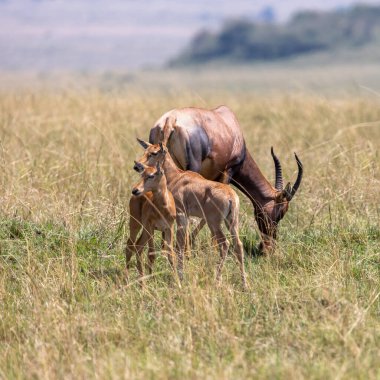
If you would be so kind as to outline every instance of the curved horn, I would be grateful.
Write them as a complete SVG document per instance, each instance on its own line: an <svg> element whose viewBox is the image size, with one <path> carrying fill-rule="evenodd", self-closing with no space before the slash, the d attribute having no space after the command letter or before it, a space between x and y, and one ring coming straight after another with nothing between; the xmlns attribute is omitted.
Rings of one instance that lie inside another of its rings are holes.
<svg viewBox="0 0 380 380"><path fill-rule="evenodd" d="M296 181L294 185L291 189L290 194L288 194L287 199L289 201L291 200L297 191L301 183L303 174L303 165L296 153L294 153L298 168L298 173Z"/></svg>
<svg viewBox="0 0 380 380"><path fill-rule="evenodd" d="M275 154L272 146L271 149L271 154L274 161L275 169L275 189L279 191L282 191L283 189L283 185L282 170L280 162L278 158Z"/></svg>

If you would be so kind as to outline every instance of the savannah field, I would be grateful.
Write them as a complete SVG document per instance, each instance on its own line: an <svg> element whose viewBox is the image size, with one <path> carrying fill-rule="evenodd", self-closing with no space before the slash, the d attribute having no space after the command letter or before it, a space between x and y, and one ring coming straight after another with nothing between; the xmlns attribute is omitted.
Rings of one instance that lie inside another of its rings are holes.
<svg viewBox="0 0 380 380"><path fill-rule="evenodd" d="M168 89L130 86L128 76L126 87L113 91L104 86L24 87L3 86L0 95L0 379L274 379L378 379L380 351L380 103L379 94L373 91L346 90L334 95L319 94L313 89L265 92L222 88L214 91L206 86L198 91L188 87ZM304 180L280 226L278 249L269 257L252 256L259 241L251 206L245 197L241 197L241 237L246 248L247 292L242 291L238 267L230 254L227 260L221 285L217 286L214 276L218 254L211 245L209 233L204 229L185 265L185 278L181 287L175 282L166 259L159 255L152 275L141 290L133 265L130 284L126 285L123 278L124 262L123 248L128 234L128 201L138 176L132 169L133 161L142 151L134 138L146 138L156 119L171 108L185 106L214 107L225 103L235 112L244 131L248 148L269 180L274 181L274 168L269 149L273 145L282 163L285 180L295 181L297 169L292 151L297 151L304 165Z"/></svg>

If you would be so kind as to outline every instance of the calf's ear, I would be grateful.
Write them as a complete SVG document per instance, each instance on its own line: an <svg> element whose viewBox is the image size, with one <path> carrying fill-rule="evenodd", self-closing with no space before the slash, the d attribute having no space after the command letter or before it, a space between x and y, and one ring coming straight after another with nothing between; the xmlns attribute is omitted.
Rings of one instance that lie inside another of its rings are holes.
<svg viewBox="0 0 380 380"><path fill-rule="evenodd" d="M167 117L164 125L161 130L160 137L160 141L167 145L170 137L175 127L176 122L176 118L172 116L171 117Z"/></svg>
<svg viewBox="0 0 380 380"><path fill-rule="evenodd" d="M145 142L145 141L138 138L137 139L137 140L141 146L145 149L147 149L151 144L147 142Z"/></svg>
<svg viewBox="0 0 380 380"><path fill-rule="evenodd" d="M156 174L159 175L162 173L161 166L160 168L160 164L161 163L157 162L156 167Z"/></svg>
<svg viewBox="0 0 380 380"><path fill-rule="evenodd" d="M165 153L167 152L165 150L162 142L159 143L160 148L160 152Z"/></svg>

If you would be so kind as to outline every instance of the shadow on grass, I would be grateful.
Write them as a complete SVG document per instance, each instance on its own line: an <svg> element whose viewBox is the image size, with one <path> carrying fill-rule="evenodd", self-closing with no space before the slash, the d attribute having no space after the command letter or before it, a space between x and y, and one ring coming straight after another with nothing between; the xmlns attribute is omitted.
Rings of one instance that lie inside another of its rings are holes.
<svg viewBox="0 0 380 380"><path fill-rule="evenodd" d="M246 253L247 253L247 257L256 258L264 256L258 245L254 243L251 239L248 239L244 237L243 236L242 241L243 247Z"/></svg>

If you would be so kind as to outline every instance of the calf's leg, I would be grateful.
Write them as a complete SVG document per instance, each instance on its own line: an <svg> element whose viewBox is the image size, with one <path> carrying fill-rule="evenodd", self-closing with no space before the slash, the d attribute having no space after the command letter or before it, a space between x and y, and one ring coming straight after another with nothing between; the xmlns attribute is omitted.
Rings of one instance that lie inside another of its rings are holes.
<svg viewBox="0 0 380 380"><path fill-rule="evenodd" d="M139 231L140 233L141 227L141 222L131 216L130 219L129 227L130 231L130 235L127 241L125 248L125 256L126 262L125 275L127 279L128 277L128 270L130 266L130 261L133 255L136 251L136 242Z"/></svg>
<svg viewBox="0 0 380 380"><path fill-rule="evenodd" d="M174 228L174 223L171 227L166 229L163 234L164 238L163 243L164 252L165 251L172 269L175 270L175 256L173 248Z"/></svg>
<svg viewBox="0 0 380 380"><path fill-rule="evenodd" d="M209 224L209 227L211 231L214 240L218 246L220 257L217 268L217 272L216 277L217 281L220 281L222 271L228 250L229 244L226 237L223 232L221 228L221 223L216 224L218 225Z"/></svg>
<svg viewBox="0 0 380 380"><path fill-rule="evenodd" d="M183 213L178 213L176 218L177 224L176 247L178 263L177 264L178 275L180 280L183 281L183 268L184 252L187 246L187 235L188 221L187 216Z"/></svg>

